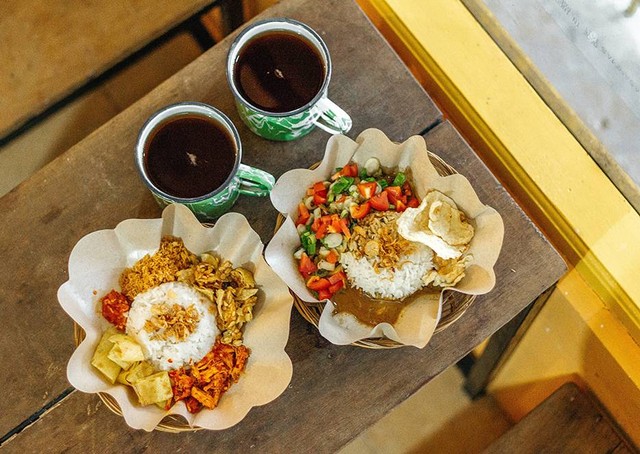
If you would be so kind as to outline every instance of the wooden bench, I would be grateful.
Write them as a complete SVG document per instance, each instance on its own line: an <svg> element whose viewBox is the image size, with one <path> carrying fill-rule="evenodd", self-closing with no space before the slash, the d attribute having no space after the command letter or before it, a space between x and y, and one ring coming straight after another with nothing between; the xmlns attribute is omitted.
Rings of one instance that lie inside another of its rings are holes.
<svg viewBox="0 0 640 454"><path fill-rule="evenodd" d="M575 453L585 454L594 453L614 453L618 454L638 452L627 440L625 436L616 426L594 398L581 390L575 383L568 383L562 386L484 451L485 454L502 453Z"/></svg>
<svg viewBox="0 0 640 454"><path fill-rule="evenodd" d="M0 101L0 145L7 142L14 136L52 111L92 82L109 72L129 58L149 48L164 36L183 29L188 29L203 46L214 44L198 20L200 16L218 4L223 10L223 15L235 28L242 22L242 3L238 0L142 0L134 2L129 0L106 1L56 0L45 2L38 0L3 0L0 10Z"/></svg>

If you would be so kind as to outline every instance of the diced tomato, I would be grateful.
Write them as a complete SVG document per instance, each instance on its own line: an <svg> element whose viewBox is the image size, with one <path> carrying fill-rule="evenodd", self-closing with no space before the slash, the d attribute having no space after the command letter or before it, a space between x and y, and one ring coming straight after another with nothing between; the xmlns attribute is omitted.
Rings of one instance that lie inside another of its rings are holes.
<svg viewBox="0 0 640 454"><path fill-rule="evenodd" d="M306 224L310 217L310 215L309 211L305 205L305 204L301 202L298 207L298 217L296 223L296 225L302 225Z"/></svg>
<svg viewBox="0 0 640 454"><path fill-rule="evenodd" d="M330 226L329 231L332 233L342 233L342 228L341 221L340 217L336 214L335 214L331 216L330 222Z"/></svg>
<svg viewBox="0 0 640 454"><path fill-rule="evenodd" d="M323 182L318 182L313 185L313 200L316 205L321 205L327 202L327 189Z"/></svg>
<svg viewBox="0 0 640 454"><path fill-rule="evenodd" d="M327 233L342 233L349 238L350 236L347 219L341 218L336 214L332 214L330 215L325 215L315 219L314 220L311 226L311 230L315 233L317 239L321 239L325 237Z"/></svg>
<svg viewBox="0 0 640 454"><path fill-rule="evenodd" d="M360 219L367 215L369 212L371 207L369 202L368 201L358 205L351 205L349 208L350 213L352 218L356 219Z"/></svg>
<svg viewBox="0 0 640 454"><path fill-rule="evenodd" d="M346 275L343 270L339 270L341 271L336 272L328 277L328 279L331 285L328 287L328 291L333 295L341 289L346 285Z"/></svg>
<svg viewBox="0 0 640 454"><path fill-rule="evenodd" d="M340 231L344 234L347 239L351 238L351 233L349 229L348 222L346 218L340 218L339 223L340 227Z"/></svg>
<svg viewBox="0 0 640 454"><path fill-rule="evenodd" d="M303 252L300 261L299 266L299 270L304 276L308 276L318 270L316 266L306 253Z"/></svg>
<svg viewBox="0 0 640 454"><path fill-rule="evenodd" d="M327 231L330 233L336 233L340 232L340 228L338 223L339 219L338 215L332 214L334 215L326 215L325 217L325 221L327 225Z"/></svg>
<svg viewBox="0 0 640 454"><path fill-rule="evenodd" d="M332 295L332 294L328 289L323 289L318 291L318 298L319 300L330 299Z"/></svg>
<svg viewBox="0 0 640 454"><path fill-rule="evenodd" d="M406 204L401 201L403 200L397 200L395 204L395 208L397 212L402 212L406 210L407 206Z"/></svg>
<svg viewBox="0 0 640 454"><path fill-rule="evenodd" d="M357 185L358 190L360 193L365 199L369 199L375 195L375 192L377 188L377 183L375 182L365 182Z"/></svg>
<svg viewBox="0 0 640 454"><path fill-rule="evenodd" d="M348 177L354 177L358 176L358 168L357 164L353 163L344 166L342 170L342 175Z"/></svg>
<svg viewBox="0 0 640 454"><path fill-rule="evenodd" d="M410 184L407 182L405 182L402 186L402 188L403 194L409 197L411 197L413 194Z"/></svg>
<svg viewBox="0 0 640 454"><path fill-rule="evenodd" d="M313 192L314 194L318 193L322 193L326 194L327 190L323 182L318 182L313 185Z"/></svg>
<svg viewBox="0 0 640 454"><path fill-rule="evenodd" d="M314 204L318 206L321 205L325 204L327 202L326 191L323 191L326 193L323 195L320 193L315 193L313 196L313 200Z"/></svg>
<svg viewBox="0 0 640 454"><path fill-rule="evenodd" d="M315 219L311 226L312 231L314 231L317 239L322 239L328 233L334 233L341 232L342 227L339 222L340 218L336 213L332 215L325 215Z"/></svg>
<svg viewBox="0 0 640 454"><path fill-rule="evenodd" d="M344 271L340 270L331 275L328 279L332 285L334 285L339 282L345 283L346 281L346 275Z"/></svg>
<svg viewBox="0 0 640 454"><path fill-rule="evenodd" d="M335 284L331 285L328 289L329 291L332 295L339 291L339 290L343 288L344 285L342 281L339 281Z"/></svg>
<svg viewBox="0 0 640 454"><path fill-rule="evenodd" d="M331 249L325 258L326 261L332 264L334 264L338 262L339 256L337 252L335 250Z"/></svg>
<svg viewBox="0 0 640 454"><path fill-rule="evenodd" d="M420 200L419 202L418 198L411 196L413 197L409 197L407 204L407 206L413 208L417 208L420 204Z"/></svg>
<svg viewBox="0 0 640 454"><path fill-rule="evenodd" d="M318 291L328 289L331 285L330 281L326 278L322 278L313 274L306 282L306 286L312 290Z"/></svg>
<svg viewBox="0 0 640 454"><path fill-rule="evenodd" d="M388 198L388 192L384 191L380 193L373 196L370 200L371 207L376 210L381 211L385 211L389 210L389 206L390 206Z"/></svg>
<svg viewBox="0 0 640 454"><path fill-rule="evenodd" d="M331 178L332 182L338 179L342 176L349 177L357 177L358 175L358 168L357 164L353 163L352 164L348 164L344 166L341 170L335 173Z"/></svg>
<svg viewBox="0 0 640 454"><path fill-rule="evenodd" d="M320 217L315 217L314 220L311 225L311 229L313 232L317 232L322 222Z"/></svg>
<svg viewBox="0 0 640 454"><path fill-rule="evenodd" d="M389 186L384 189L384 191L388 193L388 196L391 203L395 203L395 199L396 200L402 196L402 190L400 186Z"/></svg>
<svg viewBox="0 0 640 454"><path fill-rule="evenodd" d="M317 239L321 239L325 237L330 224L325 221L320 221L319 227L317 229L315 233Z"/></svg>

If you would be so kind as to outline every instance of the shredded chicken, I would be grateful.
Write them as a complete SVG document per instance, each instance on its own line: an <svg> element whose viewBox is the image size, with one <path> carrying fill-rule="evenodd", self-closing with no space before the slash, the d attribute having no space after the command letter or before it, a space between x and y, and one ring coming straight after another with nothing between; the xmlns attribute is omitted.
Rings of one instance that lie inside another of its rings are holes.
<svg viewBox="0 0 640 454"><path fill-rule="evenodd" d="M217 342L214 348L203 358L192 366L189 370L182 368L169 372L173 390L173 401L184 400L189 411L195 413L203 407L211 409L216 407L221 397L240 377L245 368L250 352L245 346L235 346Z"/></svg>
<svg viewBox="0 0 640 454"><path fill-rule="evenodd" d="M252 273L244 268L234 268L230 262L211 254L202 254L200 263L188 269L178 273L178 280L192 285L211 300L214 304L216 318L218 326L222 333L221 339L223 343L230 344L237 346L242 345L242 329L245 324L253 319L253 308L257 301L258 290Z"/></svg>

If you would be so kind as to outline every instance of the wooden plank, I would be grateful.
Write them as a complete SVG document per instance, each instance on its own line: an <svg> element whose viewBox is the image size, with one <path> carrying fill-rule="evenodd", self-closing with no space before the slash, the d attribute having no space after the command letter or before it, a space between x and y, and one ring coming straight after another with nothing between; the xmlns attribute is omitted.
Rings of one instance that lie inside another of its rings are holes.
<svg viewBox="0 0 640 454"><path fill-rule="evenodd" d="M625 442L610 419L586 393L582 391L573 383L567 383L556 391L484 451L485 454L512 452L517 452L521 454L547 452L594 454L601 454L614 452L622 454L634 452Z"/></svg>
<svg viewBox="0 0 640 454"><path fill-rule="evenodd" d="M158 432L146 433L131 430L100 403L97 397L76 393L9 443L9 447L19 450L42 445L55 434L56 448L60 450L99 445L106 436L110 450L167 449L190 448L218 452L244 452L252 448L259 452L331 452L343 446L447 367L456 362L489 335L512 318L565 271L564 264L557 254L449 124L445 122L425 136L429 147L469 177L484 202L493 206L503 215L507 229L503 251L496 266L498 281L491 294L478 298L459 321L434 337L425 349L406 348L391 350L372 350L331 345L294 311L287 350L293 362L294 374L290 386L279 398L266 406L252 409L245 420L229 430L176 436Z"/></svg>
<svg viewBox="0 0 640 454"><path fill-rule="evenodd" d="M58 0L43 2L36 0L5 0L0 7L0 62L0 138L4 137L24 123L138 50L153 40L212 3L214 0L189 0L176 2L171 0L144 1L112 1Z"/></svg>
<svg viewBox="0 0 640 454"><path fill-rule="evenodd" d="M238 127L244 145L245 163L258 166L278 176L290 168L309 166L322 156L328 135L319 130L294 143L268 142L252 134L238 118L223 70L231 37L212 48L184 69L0 200L0 252L4 272L0 274L2 316L0 322L0 364L4 364L0 378L0 387L8 395L21 397L0 400L0 434L5 434L67 388L66 365L74 347L71 320L57 303L56 290L67 278L67 261L72 248L83 235L95 230L113 228L124 218L157 218L161 211L138 177L133 160L134 143L139 129L149 114L168 103L189 100L207 102L228 113ZM264 15L294 17L314 27L326 40L334 61L333 79L329 88L330 97L354 116L353 138L366 127L379 127L395 140L402 140L440 121L440 112L355 4L339 0L331 0L316 6L311 0L290 0L278 4ZM241 198L235 210L243 213L266 243L272 236L276 214L268 199ZM298 328L303 334L307 327L298 319ZM299 343L315 345L316 341L305 338ZM320 364L310 363L308 374Z"/></svg>

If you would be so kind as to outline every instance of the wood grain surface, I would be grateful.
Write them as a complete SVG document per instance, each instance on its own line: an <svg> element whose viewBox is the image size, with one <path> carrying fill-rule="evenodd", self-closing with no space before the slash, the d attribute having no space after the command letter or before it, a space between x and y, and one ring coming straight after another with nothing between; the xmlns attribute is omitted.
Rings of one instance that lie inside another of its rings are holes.
<svg viewBox="0 0 640 454"><path fill-rule="evenodd" d="M0 91L0 139L22 124L107 70L167 31L213 2L213 0L161 0L117 1L55 0L44 2L36 0L3 0L0 7Z"/></svg>
<svg viewBox="0 0 640 454"><path fill-rule="evenodd" d="M543 452L594 454L616 453L621 454L637 452L636 448L627 443L624 436L616 427L609 416L600 408L600 404L586 392L581 390L574 382L563 385L484 451L483 454L494 454L514 452L521 454L535 454Z"/></svg>
<svg viewBox="0 0 640 454"><path fill-rule="evenodd" d="M441 123L440 113L353 1L284 0L261 16L288 16L307 22L325 38L335 65L328 95L354 117L350 138L369 127L378 127L397 142L429 129L425 136L428 146L470 179L483 202L499 210L505 222L505 243L496 267L497 283L493 292L479 298L458 322L436 336L424 349L371 350L355 347L340 347L329 344L298 313L293 313L287 351L294 365L293 379L287 390L274 402L251 410L243 422L225 431L176 434L134 431L102 404L98 397L74 391L5 444L14 451L34 450L118 452L196 450L211 452L331 452L341 447L506 323L565 272L564 262L448 122ZM68 388L64 369L73 349L72 321L57 304L56 290L67 278L67 260L72 247L84 235L97 229L112 228L122 219L159 217L160 210L139 180L133 165L133 148L138 129L149 114L168 103L190 99L209 103L226 112L239 127L245 150L245 163L263 168L277 177L290 168L306 167L320 159L328 136L320 130L292 143L267 142L251 134L238 118L225 80L224 63L230 40L226 39L1 200L0 254L7 271L1 275L3 316L0 320L1 367L0 385L11 398L0 402L0 433L7 433ZM246 216L265 243L272 237L276 214L267 199L241 198L234 209Z"/></svg>

